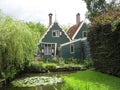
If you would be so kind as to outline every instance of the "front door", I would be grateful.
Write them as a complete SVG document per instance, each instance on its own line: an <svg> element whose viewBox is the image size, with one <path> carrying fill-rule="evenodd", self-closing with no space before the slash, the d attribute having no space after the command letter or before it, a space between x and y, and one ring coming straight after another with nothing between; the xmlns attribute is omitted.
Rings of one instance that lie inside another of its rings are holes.
<svg viewBox="0 0 120 90"><path fill-rule="evenodd" d="M52 45L50 44L46 44L45 43L44 48L45 53L43 54L48 55L52 55Z"/></svg>
<svg viewBox="0 0 120 90"><path fill-rule="evenodd" d="M41 43L40 48L41 52L41 56L44 57L50 57L48 56L52 57L50 56L56 56L56 50L57 44L55 43Z"/></svg>

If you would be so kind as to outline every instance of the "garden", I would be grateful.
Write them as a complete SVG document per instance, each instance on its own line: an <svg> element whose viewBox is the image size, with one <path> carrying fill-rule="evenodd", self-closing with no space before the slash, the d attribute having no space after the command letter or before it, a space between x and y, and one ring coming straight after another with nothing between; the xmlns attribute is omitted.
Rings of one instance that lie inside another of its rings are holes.
<svg viewBox="0 0 120 90"><path fill-rule="evenodd" d="M119 90L120 86L119 87L120 82L120 78L106 74L98 72L92 69L88 69L90 70L81 71L71 72L64 72L44 73L37 73L31 74L29 73L22 75L11 82L7 87L3 88L0 89L5 90Z"/></svg>
<svg viewBox="0 0 120 90"><path fill-rule="evenodd" d="M100 0L97 2L93 1L95 0L88 1L90 0L84 0L86 3L88 10L87 17L90 21L91 22L88 26L88 33L87 37L89 42L91 58L89 59L83 60L71 58L65 58L65 59L58 57L44 58L40 58L37 60L35 60L35 54L39 52L38 51L37 44L39 40L44 33L46 29L46 27L40 23L26 22L21 21L14 18L10 16L3 15L3 14L0 10L0 86L0 90L120 90L120 34L120 5L115 3L114 1L108 4L104 0ZM3 81L5 83L1 83Z"/></svg>
<svg viewBox="0 0 120 90"><path fill-rule="evenodd" d="M85 70L89 68L90 66L91 68L91 60L82 61L80 60L70 58L66 59L66 62L65 59L63 59L56 57L52 57L54 58L43 59L36 61L32 61L31 64L26 67L25 67L24 71L23 71L19 73L14 75L14 78L10 76L6 78L7 82L8 82L6 87L3 87L0 89L5 90L3 89L8 90L25 90L27 89L32 90L36 90L36 87L41 88L43 88L45 90L50 90L51 87L51 90L61 90L63 86L66 82L65 78L64 77L64 76L68 76L68 75L76 72L81 70ZM12 73L11 75L13 75ZM74 69L71 69L72 68Z"/></svg>

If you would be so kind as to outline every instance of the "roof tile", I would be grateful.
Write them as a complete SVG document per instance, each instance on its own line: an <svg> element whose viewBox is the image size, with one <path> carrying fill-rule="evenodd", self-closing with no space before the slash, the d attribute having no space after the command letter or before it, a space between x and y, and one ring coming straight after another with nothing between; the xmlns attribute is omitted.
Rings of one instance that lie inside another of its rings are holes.
<svg viewBox="0 0 120 90"><path fill-rule="evenodd" d="M82 22L82 21L78 24L76 24L69 28L69 30L67 32L68 36L72 39L72 38L81 24Z"/></svg>

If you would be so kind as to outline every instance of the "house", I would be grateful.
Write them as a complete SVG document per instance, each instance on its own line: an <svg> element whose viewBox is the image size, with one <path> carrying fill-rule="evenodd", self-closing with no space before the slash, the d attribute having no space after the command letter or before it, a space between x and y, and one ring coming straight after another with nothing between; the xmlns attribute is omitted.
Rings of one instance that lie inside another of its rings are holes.
<svg viewBox="0 0 120 90"><path fill-rule="evenodd" d="M50 12L49 17L49 27L45 34L42 37L40 41L38 46L40 50L40 56L42 57L46 57L44 58L49 57L56 56L64 58L70 58L85 59L90 57L89 46L87 39L87 25L84 21L80 21L80 16L79 12L76 16L76 24L71 27L70 28L67 32L65 32L56 20L52 23L52 15Z"/></svg>

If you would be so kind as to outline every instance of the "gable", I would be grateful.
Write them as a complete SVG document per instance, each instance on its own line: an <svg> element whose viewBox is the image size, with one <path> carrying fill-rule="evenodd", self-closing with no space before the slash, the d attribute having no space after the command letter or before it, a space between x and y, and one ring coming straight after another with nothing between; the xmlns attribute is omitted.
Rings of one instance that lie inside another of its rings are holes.
<svg viewBox="0 0 120 90"><path fill-rule="evenodd" d="M62 44L70 41L70 39L67 35L59 25L57 22L54 22L43 36L41 40L41 42L45 42L52 43Z"/></svg>
<svg viewBox="0 0 120 90"><path fill-rule="evenodd" d="M82 38L83 38L83 33L87 31L87 24L83 21L82 21L78 24L74 25L71 27L70 28L67 33L71 40Z"/></svg>
<svg viewBox="0 0 120 90"><path fill-rule="evenodd" d="M87 24L86 23L82 23L80 27L79 27L77 31L74 35L72 39L77 39L85 37L83 35L85 31L87 34Z"/></svg>
<svg viewBox="0 0 120 90"><path fill-rule="evenodd" d="M70 28L67 32L68 36L72 39L74 35L77 31L80 26L81 26L82 22L81 22L78 24L74 25L71 27Z"/></svg>

